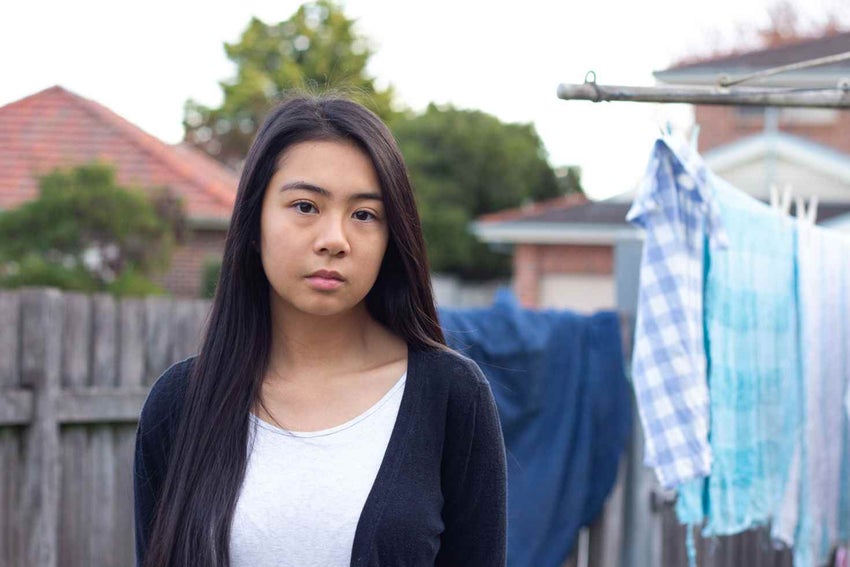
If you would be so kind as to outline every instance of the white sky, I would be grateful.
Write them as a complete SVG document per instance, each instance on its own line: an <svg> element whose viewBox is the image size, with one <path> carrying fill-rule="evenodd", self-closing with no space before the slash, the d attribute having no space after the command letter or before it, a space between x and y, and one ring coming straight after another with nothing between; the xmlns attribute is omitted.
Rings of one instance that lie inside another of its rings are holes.
<svg viewBox="0 0 850 567"><path fill-rule="evenodd" d="M712 43L726 47L733 44L740 26L765 24L770 0L713 0L696 3L679 0L608 1L526 0L500 3L489 0L434 0L414 2L398 0L347 0L345 10L378 48L369 69L382 85L393 84L401 102L420 110L431 101L487 111L505 121L534 122L554 166L572 164L582 166L584 184L591 197L602 198L627 191L642 172L654 136L667 120L682 128L692 121L688 106L635 103L595 103L557 99L558 83L582 83L587 70L595 70L599 84L652 85L652 71L665 68L682 55L699 52ZM223 41L236 41L253 14L269 23L288 19L300 3L292 0L245 0L223 3L183 0L128 2L87 0L63 1L7 2L0 10L0 106L56 84L107 106L150 133L172 144L181 140L183 104L189 97L212 106L222 101L218 81L232 77L235 70L224 54ZM816 19L827 10L847 12L842 0L805 0L807 14Z"/></svg>

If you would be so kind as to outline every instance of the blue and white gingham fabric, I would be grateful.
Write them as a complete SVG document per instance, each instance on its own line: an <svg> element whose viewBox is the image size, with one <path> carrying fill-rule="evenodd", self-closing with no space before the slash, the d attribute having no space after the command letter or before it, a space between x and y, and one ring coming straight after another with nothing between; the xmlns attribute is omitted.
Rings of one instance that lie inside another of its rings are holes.
<svg viewBox="0 0 850 567"><path fill-rule="evenodd" d="M632 366L632 379L645 438L645 464L654 468L661 485L666 488L674 488L689 480L708 476L712 460L708 437L709 423L709 398L706 377L706 359L703 336L704 245L707 239L713 246L726 247L726 237L718 211L707 182L707 169L698 154L685 142L666 136L656 140L647 169L626 219L645 229Z"/></svg>

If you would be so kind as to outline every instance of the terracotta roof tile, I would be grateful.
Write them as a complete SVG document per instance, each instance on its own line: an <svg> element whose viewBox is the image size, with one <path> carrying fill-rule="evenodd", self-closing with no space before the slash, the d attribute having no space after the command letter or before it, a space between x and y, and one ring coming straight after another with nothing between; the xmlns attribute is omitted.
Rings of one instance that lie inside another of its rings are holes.
<svg viewBox="0 0 850 567"><path fill-rule="evenodd" d="M100 104L70 92L59 86L55 86L0 108L0 209L14 207L37 196L37 177L58 167L70 167L97 160L115 165L118 182L123 185L148 187L167 186L184 199L189 217L229 220L234 202L238 181L238 176L208 156L183 144L170 145L147 133Z"/></svg>

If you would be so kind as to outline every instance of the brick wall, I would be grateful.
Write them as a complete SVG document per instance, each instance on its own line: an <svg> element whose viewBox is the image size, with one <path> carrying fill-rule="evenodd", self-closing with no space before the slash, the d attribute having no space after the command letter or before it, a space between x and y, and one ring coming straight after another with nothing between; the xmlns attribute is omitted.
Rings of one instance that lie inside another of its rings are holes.
<svg viewBox="0 0 850 567"><path fill-rule="evenodd" d="M764 122L762 117L755 115L742 118L734 107L696 105L695 110L695 122L700 125L699 144L700 151L703 152L747 136L759 133L764 130ZM800 124L788 119L780 119L779 131L806 138L814 142L832 147L839 151L850 154L850 110L837 110L835 121L829 124Z"/></svg>
<svg viewBox="0 0 850 567"><path fill-rule="evenodd" d="M541 306L541 281L544 276L555 274L609 275L613 274L614 262L613 246L575 245L551 245L519 244L515 246L513 255L514 291L522 305L529 308Z"/></svg>
<svg viewBox="0 0 850 567"><path fill-rule="evenodd" d="M528 244L517 244L514 249L513 262L514 292L521 304L526 307L534 307L538 305L540 292L539 283L541 270L539 263L539 246Z"/></svg>
<svg viewBox="0 0 850 567"><path fill-rule="evenodd" d="M172 257L170 270L162 277L158 278L157 282L177 297L198 297L200 288L203 269L207 261L215 259L220 261L224 250L225 230L197 230L190 233L185 244L175 250Z"/></svg>

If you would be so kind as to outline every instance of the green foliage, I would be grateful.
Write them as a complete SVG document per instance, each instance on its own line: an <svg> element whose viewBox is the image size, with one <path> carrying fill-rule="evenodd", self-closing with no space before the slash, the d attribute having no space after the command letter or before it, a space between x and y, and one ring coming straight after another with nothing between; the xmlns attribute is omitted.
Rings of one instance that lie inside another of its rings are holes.
<svg viewBox="0 0 850 567"><path fill-rule="evenodd" d="M44 285L85 292L110 291L117 295L135 295L162 292L148 277L168 267L176 231L182 231L184 217L180 204L164 189L153 189L145 193L116 186L112 169L104 164L91 164L65 171L57 170L41 178L39 197L17 208L0 213L0 287L17 287L27 285Z"/></svg>
<svg viewBox="0 0 850 567"><path fill-rule="evenodd" d="M368 40L354 30L354 21L346 17L341 7L329 0L304 3L288 20L274 24L267 24L256 18L252 19L237 43L225 44L226 55L236 66L236 76L232 80L219 83L223 91L223 103L217 108L210 108L191 100L187 101L184 111L184 125L187 141L234 168L240 164L261 121L275 101L293 90L313 92L338 91L357 100L374 111L387 122L393 118L391 89L380 91L366 71L367 63L373 52Z"/></svg>
<svg viewBox="0 0 850 567"><path fill-rule="evenodd" d="M200 290L200 297L207 299L210 299L214 297L216 288L221 270L221 259L211 259L206 262L203 267Z"/></svg>
<svg viewBox="0 0 850 567"><path fill-rule="evenodd" d="M556 179L560 194L570 194L577 193L584 194L584 190L581 181L581 168L578 166L568 166L556 169Z"/></svg>
<svg viewBox="0 0 850 567"><path fill-rule="evenodd" d="M502 277L510 274L510 259L504 255L495 253L469 233L468 225L480 215L559 195L560 191L539 136L531 124L506 124L483 112L430 105L425 113L395 122L395 132L409 169L415 189L432 269L472 279Z"/></svg>

